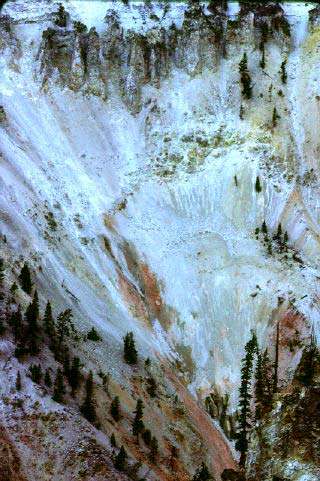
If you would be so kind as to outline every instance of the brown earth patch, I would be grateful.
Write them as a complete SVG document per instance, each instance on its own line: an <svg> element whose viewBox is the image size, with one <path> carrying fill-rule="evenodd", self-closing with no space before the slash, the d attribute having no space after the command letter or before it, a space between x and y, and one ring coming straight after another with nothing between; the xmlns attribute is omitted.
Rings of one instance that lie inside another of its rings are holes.
<svg viewBox="0 0 320 481"><path fill-rule="evenodd" d="M21 461L17 452L6 431L3 426L0 426L0 481L27 481L27 479L22 473Z"/></svg>
<svg viewBox="0 0 320 481"><path fill-rule="evenodd" d="M148 310L141 296L134 286L130 282L119 269L117 270L118 276L119 287L123 298L127 305L131 314L135 317L145 321L148 326L151 327Z"/></svg>

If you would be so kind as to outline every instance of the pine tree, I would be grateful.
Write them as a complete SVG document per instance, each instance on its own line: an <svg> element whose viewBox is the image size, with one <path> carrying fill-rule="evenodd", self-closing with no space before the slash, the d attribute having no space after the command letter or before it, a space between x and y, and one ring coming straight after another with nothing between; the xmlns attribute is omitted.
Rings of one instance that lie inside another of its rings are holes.
<svg viewBox="0 0 320 481"><path fill-rule="evenodd" d="M41 382L42 376L42 371L41 366L40 364L36 365L32 365L34 364L30 365L29 369L31 376L32 381L38 384L42 383Z"/></svg>
<svg viewBox="0 0 320 481"><path fill-rule="evenodd" d="M286 232L285 230L283 242L283 247L285 252L288 252L288 241L289 239L287 230Z"/></svg>
<svg viewBox="0 0 320 481"><path fill-rule="evenodd" d="M27 323L27 342L30 354L37 354L39 351L39 329L38 325L39 311L39 304L37 291L35 289L33 300L28 306L25 314L25 318Z"/></svg>
<svg viewBox="0 0 320 481"><path fill-rule="evenodd" d="M280 241L282 236L282 227L281 223L279 223L277 228L277 232L275 238L276 240Z"/></svg>
<svg viewBox="0 0 320 481"><path fill-rule="evenodd" d="M256 177L255 188L256 192L259 193L263 190L262 189L259 176Z"/></svg>
<svg viewBox="0 0 320 481"><path fill-rule="evenodd" d="M13 296L15 294L18 289L18 286L16 282L14 281L10 288L10 292Z"/></svg>
<svg viewBox="0 0 320 481"><path fill-rule="evenodd" d="M44 380L45 384L48 388L51 388L52 386L52 382L49 369L46 369L45 374Z"/></svg>
<svg viewBox="0 0 320 481"><path fill-rule="evenodd" d="M86 392L84 401L81 407L81 411L84 417L91 423L95 421L97 416L96 415L95 407L94 402L94 392L93 377L93 373L91 369L90 371L86 381Z"/></svg>
<svg viewBox="0 0 320 481"><path fill-rule="evenodd" d="M30 295L32 290L32 283L30 271L27 261L26 263L25 261L24 265L21 270L19 277L20 283L22 288L26 293Z"/></svg>
<svg viewBox="0 0 320 481"><path fill-rule="evenodd" d="M112 433L110 438L110 442L112 447L116 448L117 446L115 435L116 434Z"/></svg>
<svg viewBox="0 0 320 481"><path fill-rule="evenodd" d="M60 366L57 370L56 378L55 380L54 387L53 400L59 403L63 403L64 399L64 396L66 392L64 384L63 374L61 368L60 370Z"/></svg>
<svg viewBox="0 0 320 481"><path fill-rule="evenodd" d="M87 335L87 339L96 342L101 341L102 339L101 337L95 329L93 326L90 331L89 331Z"/></svg>
<svg viewBox="0 0 320 481"><path fill-rule="evenodd" d="M110 413L115 421L117 422L121 419L120 402L119 396L115 396L111 403L110 409Z"/></svg>
<svg viewBox="0 0 320 481"><path fill-rule="evenodd" d="M58 10L56 13L56 18L54 23L58 26L61 27L65 27L67 26L68 18L68 14L62 4L59 4Z"/></svg>
<svg viewBox="0 0 320 481"><path fill-rule="evenodd" d="M152 398L156 397L157 393L157 385L155 380L152 376L147 379L147 391L151 398L152 396Z"/></svg>
<svg viewBox="0 0 320 481"><path fill-rule="evenodd" d="M309 345L305 347L299 364L295 374L295 380L302 384L304 386L310 387L314 382L316 375L319 375L320 369L320 354L319 350L317 346L316 339L314 333L314 329L312 329L312 332Z"/></svg>
<svg viewBox="0 0 320 481"><path fill-rule="evenodd" d="M267 234L268 233L267 226L265 220L264 220L262 224L262 232L263 234Z"/></svg>
<svg viewBox="0 0 320 481"><path fill-rule="evenodd" d="M255 372L255 421L261 420L263 412L264 402L264 380L262 364L262 355L259 349L257 355L257 362Z"/></svg>
<svg viewBox="0 0 320 481"><path fill-rule="evenodd" d="M16 381L16 389L17 391L21 391L22 387L21 375L20 371L18 371Z"/></svg>
<svg viewBox="0 0 320 481"><path fill-rule="evenodd" d="M247 58L247 54L245 53L244 52L242 59L239 64L240 82L241 80L242 88L242 95L248 99L250 99L252 95L252 86L251 79L248 68Z"/></svg>
<svg viewBox="0 0 320 481"><path fill-rule="evenodd" d="M136 410L134 411L135 417L132 426L132 431L135 436L139 437L139 434L143 432L144 428L144 424L142 419L143 417L143 409L144 407L143 402L140 398L139 400L138 398L136 406Z"/></svg>
<svg viewBox="0 0 320 481"><path fill-rule="evenodd" d="M150 446L152 438L152 435L150 430L149 429L145 429L142 434L142 437L144 441L147 446Z"/></svg>
<svg viewBox="0 0 320 481"><path fill-rule="evenodd" d="M150 442L150 445L149 458L152 463L155 464L159 451L157 438L154 436L153 436Z"/></svg>
<svg viewBox="0 0 320 481"><path fill-rule="evenodd" d="M285 59L281 64L281 80L284 85L287 81L287 77L286 66L287 61Z"/></svg>
<svg viewBox="0 0 320 481"><path fill-rule="evenodd" d="M121 446L120 450L117 456L115 457L114 461L114 465L117 470L121 471L125 471L127 464L127 454L123 446Z"/></svg>
<svg viewBox="0 0 320 481"><path fill-rule="evenodd" d="M201 467L198 470L192 479L192 481L208 481L213 479L205 463L202 463Z"/></svg>
<svg viewBox="0 0 320 481"><path fill-rule="evenodd" d="M47 301L47 302L43 319L44 329L47 335L51 338L55 335L55 325L54 320L52 314L52 310L50 301Z"/></svg>
<svg viewBox="0 0 320 481"><path fill-rule="evenodd" d="M65 375L68 379L70 372L70 359L69 348L66 346L64 346L64 348L62 356L63 371L64 377Z"/></svg>
<svg viewBox="0 0 320 481"><path fill-rule="evenodd" d="M275 128L277 126L277 122L280 117L277 111L277 110L275 106L273 110L272 121L272 127Z"/></svg>
<svg viewBox="0 0 320 481"><path fill-rule="evenodd" d="M244 118L244 108L242 104L240 105L239 116L240 120L243 120Z"/></svg>
<svg viewBox="0 0 320 481"><path fill-rule="evenodd" d="M252 336L245 346L245 355L242 360L241 379L241 384L239 392L239 431L237 435L236 448L240 453L240 465L245 466L246 455L248 447L248 442L247 438L248 430L250 427L250 401L252 396L251 387L253 364L254 357L257 347L257 341L256 334L252 331Z"/></svg>
<svg viewBox="0 0 320 481"><path fill-rule="evenodd" d="M73 359L71 367L69 371L68 379L70 386L72 390L72 395L74 395L78 388L80 384L81 378L81 365L79 357L75 356Z"/></svg>
<svg viewBox="0 0 320 481"><path fill-rule="evenodd" d="M127 363L131 365L136 364L137 364L138 360L138 356L137 351L135 346L135 342L133 334L133 332L128 332L124 338L124 358L126 362Z"/></svg>
<svg viewBox="0 0 320 481"><path fill-rule="evenodd" d="M2 287L5 275L4 274L4 262L2 258L0 258L0 287Z"/></svg>
<svg viewBox="0 0 320 481"><path fill-rule="evenodd" d="M63 357L63 352L65 347L64 344L65 338L70 336L72 332L76 332L73 324L72 319L73 314L71 309L67 309L58 315L56 326L56 338L53 343L55 356L58 361L61 361Z"/></svg>

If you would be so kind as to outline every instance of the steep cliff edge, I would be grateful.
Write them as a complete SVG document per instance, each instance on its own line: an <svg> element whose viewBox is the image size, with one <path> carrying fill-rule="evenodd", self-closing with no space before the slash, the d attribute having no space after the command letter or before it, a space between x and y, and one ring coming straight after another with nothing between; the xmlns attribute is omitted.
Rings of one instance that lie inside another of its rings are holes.
<svg viewBox="0 0 320 481"><path fill-rule="evenodd" d="M248 6L218 2L206 4L73 1L63 2L64 10L52 1L7 2L0 21L1 77L1 197L0 201L2 246L1 255L13 269L8 281L12 282L27 259L36 278L42 307L49 298L56 310L72 306L78 329L83 332L93 324L101 332L104 348L92 351L84 346L84 357L105 371L111 371L115 384L123 381L121 342L126 331L134 331L143 358L161 356L173 376L178 375L200 405L213 393L230 396L229 412L236 409L243 346L254 328L262 345L273 348L277 320L283 328L280 377L284 386L290 382L312 325L319 339L319 179L319 25L319 6L295 3ZM288 235L286 250L275 239L279 223ZM230 452L226 464L233 465ZM218 477L221 466L213 467ZM261 231L264 220L268 233ZM200 436L206 437L207 425ZM187 472L194 473L195 463Z"/></svg>

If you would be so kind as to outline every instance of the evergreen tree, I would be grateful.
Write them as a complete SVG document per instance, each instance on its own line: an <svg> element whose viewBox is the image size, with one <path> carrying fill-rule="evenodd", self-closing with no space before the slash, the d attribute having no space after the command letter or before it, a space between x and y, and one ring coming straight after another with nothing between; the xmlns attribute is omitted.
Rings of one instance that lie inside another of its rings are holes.
<svg viewBox="0 0 320 481"><path fill-rule="evenodd" d="M63 403L64 399L64 396L66 392L64 384L63 374L61 368L60 370L60 366L57 370L56 378L55 380L54 387L53 400L59 403Z"/></svg>
<svg viewBox="0 0 320 481"><path fill-rule="evenodd" d="M112 447L116 448L117 446L115 435L116 434L112 433L110 438L110 442Z"/></svg>
<svg viewBox="0 0 320 481"><path fill-rule="evenodd" d="M280 117L277 111L277 110L275 106L273 110L272 121L272 127L275 128L277 126L277 122Z"/></svg>
<svg viewBox="0 0 320 481"><path fill-rule="evenodd" d="M55 325L52 313L51 303L48 300L47 302L43 319L44 329L47 335L51 338L55 336Z"/></svg>
<svg viewBox="0 0 320 481"><path fill-rule="evenodd" d="M281 80L284 85L287 81L287 77L286 66L287 61L285 59L281 64Z"/></svg>
<svg viewBox="0 0 320 481"><path fill-rule="evenodd" d="M248 99L250 99L252 95L252 84L251 79L248 68L247 58L247 54L245 53L244 52L242 59L239 64L240 82L241 80L242 88L242 95Z"/></svg>
<svg viewBox="0 0 320 481"><path fill-rule="evenodd" d="M90 331L89 331L87 335L87 339L96 342L101 341L102 339L101 337L95 329L93 326Z"/></svg>
<svg viewBox="0 0 320 481"><path fill-rule="evenodd" d="M240 105L239 116L240 120L243 120L244 118L244 108L242 104Z"/></svg>
<svg viewBox="0 0 320 481"><path fill-rule="evenodd" d="M114 461L114 465L117 470L121 471L125 471L127 464L127 454L123 446L121 446L120 450L117 456L115 457Z"/></svg>
<svg viewBox="0 0 320 481"><path fill-rule="evenodd" d="M281 223L279 223L277 228L277 232L275 238L276 240L281 241L282 233L282 227Z"/></svg>
<svg viewBox="0 0 320 481"><path fill-rule="evenodd" d="M16 389L17 391L21 391L22 387L21 375L20 371L18 371L16 381Z"/></svg>
<svg viewBox="0 0 320 481"><path fill-rule="evenodd" d="M240 465L245 466L246 455L248 447L248 442L247 438L248 430L250 427L250 401L252 396L251 387L253 364L254 357L257 347L257 341L256 334L252 331L252 336L245 346L245 355L242 360L241 379L241 384L239 392L239 430L237 435L236 448L240 453Z"/></svg>
<svg viewBox="0 0 320 481"><path fill-rule="evenodd" d="M144 428L144 424L142 419L143 417L143 409L144 407L143 402L140 398L139 400L138 398L136 406L136 410L134 411L135 417L132 426L132 431L135 436L139 437L139 434L143 432Z"/></svg>
<svg viewBox="0 0 320 481"><path fill-rule="evenodd" d="M27 342L30 354L34 355L39 352L39 329L38 325L39 311L39 304L37 291L35 289L33 300L28 306L25 314L25 318L27 323Z"/></svg>
<svg viewBox="0 0 320 481"><path fill-rule="evenodd" d="M2 337L5 333L6 329L3 321L0 317L0 337Z"/></svg>
<svg viewBox="0 0 320 481"><path fill-rule="evenodd" d="M40 364L36 365L32 365L34 364L30 365L29 369L31 376L32 381L38 384L40 384L42 377L42 371L41 366Z"/></svg>
<svg viewBox="0 0 320 481"><path fill-rule="evenodd" d="M49 388L53 387L52 386L52 382L49 369L46 369L45 373L45 377L44 379L45 385Z"/></svg>
<svg viewBox="0 0 320 481"><path fill-rule="evenodd" d="M5 275L4 277L4 262L2 258L0 258L0 287L2 287Z"/></svg>
<svg viewBox="0 0 320 481"><path fill-rule="evenodd" d="M56 338L53 343L55 356L58 361L61 361L63 358L63 352L65 348L64 344L65 338L70 336L72 332L76 332L73 324L72 319L73 314L71 309L67 309L58 315L56 326Z"/></svg>
<svg viewBox="0 0 320 481"><path fill-rule="evenodd" d="M111 403L110 409L110 413L115 421L117 422L121 419L120 402L119 396L115 396Z"/></svg>
<svg viewBox="0 0 320 481"><path fill-rule="evenodd" d="M147 379L147 391L151 398L152 396L152 398L156 397L157 393L157 385L155 380L152 376Z"/></svg>
<svg viewBox="0 0 320 481"><path fill-rule="evenodd" d="M255 188L256 192L259 193L263 190L262 189L259 176L256 177Z"/></svg>
<svg viewBox="0 0 320 481"><path fill-rule="evenodd" d="M136 364L138 360L138 356L137 351L135 346L135 342L133 334L133 332L128 332L124 338L124 358L126 362L127 363L131 365Z"/></svg>
<svg viewBox="0 0 320 481"><path fill-rule="evenodd" d="M265 69L266 64L265 59L265 50L263 45L262 53L262 57L260 61L260 67L263 69Z"/></svg>
<svg viewBox="0 0 320 481"><path fill-rule="evenodd" d="M67 378L69 378L70 370L70 359L69 348L66 346L64 346L64 350L62 355L63 373Z"/></svg>
<svg viewBox="0 0 320 481"><path fill-rule="evenodd" d="M264 402L264 394L265 396L264 387L264 376L262 364L262 355L259 349L257 355L257 361L255 373L255 420L261 420L263 412Z"/></svg>
<svg viewBox="0 0 320 481"><path fill-rule="evenodd" d="M26 293L30 295L32 290L32 283L30 271L27 261L26 263L25 261L24 265L21 270L19 277L20 283L22 288Z"/></svg>
<svg viewBox="0 0 320 481"><path fill-rule="evenodd" d="M265 220L264 220L262 224L262 232L263 234L267 234L268 233L267 226Z"/></svg>
<svg viewBox="0 0 320 481"><path fill-rule="evenodd" d="M56 13L56 18L54 22L57 26L62 27L66 27L68 22L68 14L62 4L59 4L58 10Z"/></svg>
<svg viewBox="0 0 320 481"><path fill-rule="evenodd" d="M312 331L310 343L304 350L299 364L295 374L295 380L302 384L304 386L312 386L316 377L320 372L320 353L316 341L315 336L313 331Z"/></svg>
<svg viewBox="0 0 320 481"><path fill-rule="evenodd" d="M93 373L91 369L90 371L86 381L86 392L84 401L81 407L81 411L84 417L90 422L94 422L96 419L96 414L94 402L94 392L93 377Z"/></svg>
<svg viewBox="0 0 320 481"><path fill-rule="evenodd" d="M150 430L149 429L145 429L142 434L142 437L144 441L147 446L150 446L152 438L152 435Z"/></svg>
<svg viewBox="0 0 320 481"><path fill-rule="evenodd" d="M202 463L201 467L198 470L192 479L192 481L208 481L213 479L205 463Z"/></svg>
<svg viewBox="0 0 320 481"><path fill-rule="evenodd" d="M157 438L154 436L153 436L150 442L150 445L149 458L152 463L155 464L159 451Z"/></svg>
<svg viewBox="0 0 320 481"><path fill-rule="evenodd" d="M10 288L10 292L13 296L15 294L18 289L18 286L16 282L14 281Z"/></svg>
<svg viewBox="0 0 320 481"><path fill-rule="evenodd" d="M74 395L78 388L80 384L81 378L81 365L79 357L75 356L73 359L71 367L69 371L68 379L70 386L72 390L72 395Z"/></svg>
<svg viewBox="0 0 320 481"><path fill-rule="evenodd" d="M287 230L286 232L285 230L283 242L283 247L285 252L288 252L288 241L289 239Z"/></svg>

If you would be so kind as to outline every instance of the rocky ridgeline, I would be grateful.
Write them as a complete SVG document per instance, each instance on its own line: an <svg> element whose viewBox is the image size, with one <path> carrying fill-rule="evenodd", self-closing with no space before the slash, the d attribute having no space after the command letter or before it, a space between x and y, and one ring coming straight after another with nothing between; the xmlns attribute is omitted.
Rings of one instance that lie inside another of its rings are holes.
<svg viewBox="0 0 320 481"><path fill-rule="evenodd" d="M288 22L281 7L277 4L246 6L242 7L236 20L231 20L226 13L224 3L218 4L212 2L206 11L201 5L189 6L185 12L181 30L173 24L166 30L162 27L149 29L145 34L131 30L124 32L116 11L110 10L105 18L106 27L105 32L100 36L93 27L88 31L85 25L72 20L68 12L61 8L57 14L52 26L43 32L43 41L39 51L40 69L44 87L52 79L56 79L73 90L108 98L109 89L116 86L133 113L137 113L141 109L142 99L142 88L147 84L158 87L162 79L167 78L174 67L180 69L193 76L207 68L215 70L222 56L228 56L228 47L234 38L244 37L241 41L245 42L247 33L253 28L257 47L271 38L283 44L287 44L290 37L290 30Z"/></svg>

